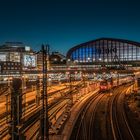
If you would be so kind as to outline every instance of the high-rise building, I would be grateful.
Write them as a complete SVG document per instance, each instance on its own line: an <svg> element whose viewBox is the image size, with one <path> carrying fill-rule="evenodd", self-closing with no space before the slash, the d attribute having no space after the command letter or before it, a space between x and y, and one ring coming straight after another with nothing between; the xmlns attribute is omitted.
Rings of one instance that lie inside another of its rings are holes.
<svg viewBox="0 0 140 140"><path fill-rule="evenodd" d="M22 71L34 70L37 69L37 57L35 52L28 46L27 46L20 42L6 42L5 44L0 46L0 66L1 70L0 72L3 73L20 73Z"/></svg>

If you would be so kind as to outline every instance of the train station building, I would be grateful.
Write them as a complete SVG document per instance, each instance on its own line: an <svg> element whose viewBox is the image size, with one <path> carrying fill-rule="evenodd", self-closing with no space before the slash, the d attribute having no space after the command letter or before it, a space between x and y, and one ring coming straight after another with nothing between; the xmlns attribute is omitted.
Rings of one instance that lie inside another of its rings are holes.
<svg viewBox="0 0 140 140"><path fill-rule="evenodd" d="M126 67L139 67L140 65L140 43L132 41L120 39L106 38L100 38L95 40L94 40L83 43L75 46L70 49L67 53L67 60L71 61L75 63L80 66L85 65L89 67L103 67L101 66L111 67L113 66L118 67L122 66Z"/></svg>

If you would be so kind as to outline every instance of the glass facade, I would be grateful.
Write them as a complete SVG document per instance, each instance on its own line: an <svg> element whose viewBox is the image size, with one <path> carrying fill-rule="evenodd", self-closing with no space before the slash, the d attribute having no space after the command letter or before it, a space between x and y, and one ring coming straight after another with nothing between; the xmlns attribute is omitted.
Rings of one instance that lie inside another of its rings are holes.
<svg viewBox="0 0 140 140"><path fill-rule="evenodd" d="M140 44L135 42L134 43L130 41L121 40L117 39L99 39L97 40L81 44L78 46L74 47L68 51L67 56L67 58L73 60L71 61L76 61L80 63L86 63L91 62L89 63L104 62L121 62L140 61Z"/></svg>

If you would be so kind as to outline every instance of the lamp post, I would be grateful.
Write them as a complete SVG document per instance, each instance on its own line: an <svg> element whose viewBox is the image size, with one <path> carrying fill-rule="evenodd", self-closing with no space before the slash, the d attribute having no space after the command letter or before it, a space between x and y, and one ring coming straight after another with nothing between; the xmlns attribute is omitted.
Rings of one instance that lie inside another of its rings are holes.
<svg viewBox="0 0 140 140"><path fill-rule="evenodd" d="M68 70L67 74L69 85L69 92L68 97L69 101L68 102L68 106L70 106L71 107L73 103L72 89L71 76L71 72L69 71Z"/></svg>
<svg viewBox="0 0 140 140"><path fill-rule="evenodd" d="M73 101L72 88L72 83L71 70L69 73L69 80L70 92L70 98L71 104L70 104L72 107Z"/></svg>
<svg viewBox="0 0 140 140"><path fill-rule="evenodd" d="M83 91L82 95L84 95L85 91L86 84L85 81L85 71L86 70L82 71L81 79L83 83L84 87L83 89L85 89L81 91Z"/></svg>
<svg viewBox="0 0 140 140"><path fill-rule="evenodd" d="M40 83L41 79L40 75L37 76L36 87L36 106L39 106L40 104L40 85L41 87Z"/></svg>
<svg viewBox="0 0 140 140"><path fill-rule="evenodd" d="M71 81L72 83L71 78L71 70L69 66L71 64L71 60L69 58L67 61L68 68L66 69L69 71L66 72L69 84L69 92L68 97L69 101L68 102L68 111L69 111L71 106L73 105L73 100L72 89L72 85Z"/></svg>
<svg viewBox="0 0 140 140"><path fill-rule="evenodd" d="M90 57L86 58L88 59L88 69L90 69L90 65L91 59Z"/></svg>
<svg viewBox="0 0 140 140"><path fill-rule="evenodd" d="M135 75L132 75L133 81L133 91L135 91Z"/></svg>

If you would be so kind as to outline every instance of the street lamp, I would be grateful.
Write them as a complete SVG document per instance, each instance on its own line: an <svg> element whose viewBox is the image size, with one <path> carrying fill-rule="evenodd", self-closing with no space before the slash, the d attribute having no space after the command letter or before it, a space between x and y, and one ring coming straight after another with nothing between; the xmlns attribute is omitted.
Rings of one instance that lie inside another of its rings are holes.
<svg viewBox="0 0 140 140"><path fill-rule="evenodd" d="M73 100L72 89L71 79L71 75L70 66L69 68L71 61L72 60L68 59L67 62L68 67L67 68L68 71L66 73L67 75L67 79L69 83L69 92L68 99L69 97L68 105L70 108L73 104Z"/></svg>
<svg viewBox="0 0 140 140"><path fill-rule="evenodd" d="M86 58L88 59L88 63L89 62L91 58L90 57Z"/></svg>

